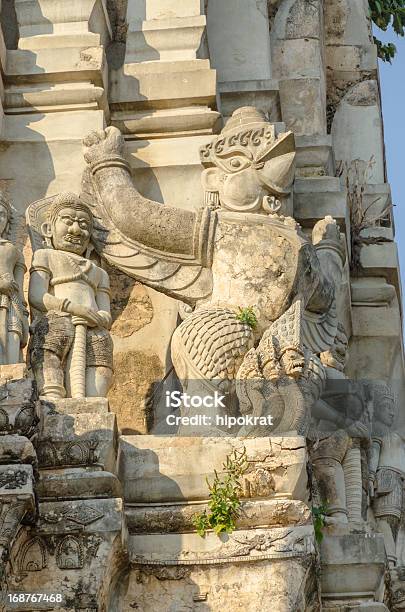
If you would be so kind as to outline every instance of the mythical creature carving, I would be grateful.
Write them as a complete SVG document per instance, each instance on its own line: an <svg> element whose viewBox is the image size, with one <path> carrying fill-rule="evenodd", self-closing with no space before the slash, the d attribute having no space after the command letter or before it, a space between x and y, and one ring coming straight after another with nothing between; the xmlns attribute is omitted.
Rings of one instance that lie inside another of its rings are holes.
<svg viewBox="0 0 405 612"><path fill-rule="evenodd" d="M63 193L51 198L35 202L27 208L27 220L34 253L31 270L29 293L29 301L34 315L29 350L29 357L41 395L48 398L106 396L112 377L112 343L109 331L111 322L108 274L91 259L93 222L92 212L85 203L73 194Z"/></svg>
<svg viewBox="0 0 405 612"><path fill-rule="evenodd" d="M26 344L28 336L28 315L23 295L23 282L26 269L21 248L20 232L21 224L15 211L5 196L0 191L0 364L9 364L23 362L21 350Z"/></svg>
<svg viewBox="0 0 405 612"><path fill-rule="evenodd" d="M308 401L316 399L322 386L319 363L314 364L315 354L328 350L336 336L335 278L328 279L327 275L335 264L341 271L344 253L336 223L329 217L321 223L314 235L314 244L310 242L293 218L284 216L289 207L288 199L294 175L295 139L291 132L278 134L259 111L251 107L244 107L234 112L219 136L201 150L206 206L196 211L156 203L140 195L133 184L128 163L124 158L124 138L114 126L91 134L84 140L84 154L88 167L84 174L82 199L92 208L95 221L93 234L96 250L112 264L136 279L189 305L191 311L172 336L172 360L184 387L197 379L207 393L220 386L235 400L235 378L257 378L251 371L252 360L258 360L262 385L258 391L265 411L269 409L274 393L263 391L266 382L295 382L301 399L294 418L282 419L275 431L299 430L303 433L308 425ZM240 308L253 307L257 324L253 327L239 316ZM256 357L249 351L261 341ZM249 396L247 385L241 395Z"/></svg>

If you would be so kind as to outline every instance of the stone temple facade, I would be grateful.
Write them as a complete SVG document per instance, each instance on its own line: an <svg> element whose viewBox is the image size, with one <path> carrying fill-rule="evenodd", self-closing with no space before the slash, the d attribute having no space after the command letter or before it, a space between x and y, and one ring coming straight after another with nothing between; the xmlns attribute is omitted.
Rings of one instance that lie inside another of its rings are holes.
<svg viewBox="0 0 405 612"><path fill-rule="evenodd" d="M6 611L168 612L236 610L288 612L405 610L405 398L401 290L390 193L386 173L377 59L366 0L0 0L0 608Z"/></svg>

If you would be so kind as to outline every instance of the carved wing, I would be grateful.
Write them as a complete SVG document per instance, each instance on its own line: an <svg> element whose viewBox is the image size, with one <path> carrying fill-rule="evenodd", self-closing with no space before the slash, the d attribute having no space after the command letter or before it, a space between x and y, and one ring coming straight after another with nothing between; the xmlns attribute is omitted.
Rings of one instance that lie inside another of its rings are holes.
<svg viewBox="0 0 405 612"><path fill-rule="evenodd" d="M113 223L109 214L97 192L97 188L88 170L85 170L80 198L91 208L94 216L94 225L92 241L98 253L114 266L135 279L170 296L192 305L198 300L208 296L211 292L212 286L211 270L191 258L175 256L143 245L122 234ZM205 218L202 211L200 223L200 230L209 234L212 229L212 220Z"/></svg>

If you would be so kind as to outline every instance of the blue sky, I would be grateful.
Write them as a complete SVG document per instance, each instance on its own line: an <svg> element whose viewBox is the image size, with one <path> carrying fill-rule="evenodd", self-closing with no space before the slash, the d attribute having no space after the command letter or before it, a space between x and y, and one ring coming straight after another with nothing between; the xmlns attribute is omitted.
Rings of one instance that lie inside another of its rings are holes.
<svg viewBox="0 0 405 612"><path fill-rule="evenodd" d="M394 43L397 48L397 54L391 64L379 61L385 139L388 179L391 185L394 208L394 213L396 232L396 239L398 243L403 291L405 288L405 158L404 154L405 138L405 38L398 37L391 31L386 33L382 32L375 33L381 40Z"/></svg>

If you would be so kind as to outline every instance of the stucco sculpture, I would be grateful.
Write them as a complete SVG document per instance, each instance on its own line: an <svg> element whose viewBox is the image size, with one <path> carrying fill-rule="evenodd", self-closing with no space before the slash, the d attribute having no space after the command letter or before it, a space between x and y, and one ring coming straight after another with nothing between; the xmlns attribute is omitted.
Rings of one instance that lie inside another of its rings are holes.
<svg viewBox="0 0 405 612"><path fill-rule="evenodd" d="M369 444L371 417L367 391L362 381L349 381L343 372L347 359L347 350L348 340L343 326L339 324L334 346L328 351L321 354L321 360L325 368L326 376L325 390L321 397L312 407L312 426L309 436L313 443L311 453L311 458L320 500L325 507L329 523L345 523L361 524L368 504L363 498L363 484L362 463Z"/></svg>
<svg viewBox="0 0 405 612"><path fill-rule="evenodd" d="M397 410L394 396L389 386L382 382L372 384L374 411L374 424L369 468L370 480L370 489L373 512L378 530L383 533L388 559L391 566L395 566L397 560L396 543L400 522L404 512L403 497L403 491L405 471L405 443L403 437L397 432L392 430Z"/></svg>
<svg viewBox="0 0 405 612"><path fill-rule="evenodd" d="M402 495L405 378L403 340L403 297L394 223L395 210L389 184L390 141L385 142L382 112L388 84L379 82L380 69L372 24L381 2L351 0L0 0L0 190L10 202L0 209L0 488L0 610L116 612L189 610L270 612L390 612L405 610L405 524ZM373 380L391 387L400 408L392 426L392 400L373 392ZM28 298L29 275L24 276L24 298L30 305L30 343L24 347L27 324L22 290L23 260L29 270L34 259ZM389 73L401 63L399 46ZM399 132L401 123L384 113Z"/></svg>
<svg viewBox="0 0 405 612"><path fill-rule="evenodd" d="M42 396L49 398L106 396L112 376L112 342L108 331L111 325L109 283L108 274L91 259L91 237L93 229L93 218L90 209L73 194L63 193L54 197L35 202L27 208L27 217L34 254L32 263L29 290L29 300L33 313L32 332L29 349L29 358Z"/></svg>
<svg viewBox="0 0 405 612"><path fill-rule="evenodd" d="M84 198L93 208L95 219L95 247L110 263L148 285L179 299L191 306L191 311L172 337L172 361L185 389L191 381L200 381L207 392L219 387L233 395L235 378L249 378L251 355L248 351L263 338L259 349L270 343L274 355L270 378L298 379L308 365L310 356L330 348L336 334L335 289L333 278L327 279L323 261L338 256L338 269L342 267L344 256L338 228L331 217L321 222L322 228L315 232L315 246L307 239L294 219L288 216L288 199L294 174L295 145L292 132L277 134L274 128L256 108L246 107L236 110L223 131L199 152L205 168L202 179L206 194L206 206L195 212L147 200L135 189L124 154L124 139L116 128L91 133L84 141L84 155L89 167L84 176ZM280 422L274 431L304 430L308 425L308 406L301 406L292 417ZM239 310L254 306L255 325L250 325L238 316ZM317 248L322 248L323 256L318 259ZM246 354L247 361L238 373Z"/></svg>
<svg viewBox="0 0 405 612"><path fill-rule="evenodd" d="M28 334L28 324L27 313L23 295L23 281L26 268L21 250L15 245L18 223L16 214L5 195L0 192L0 364L13 364L23 361L21 350L26 345ZM10 239L14 233L14 240Z"/></svg>

